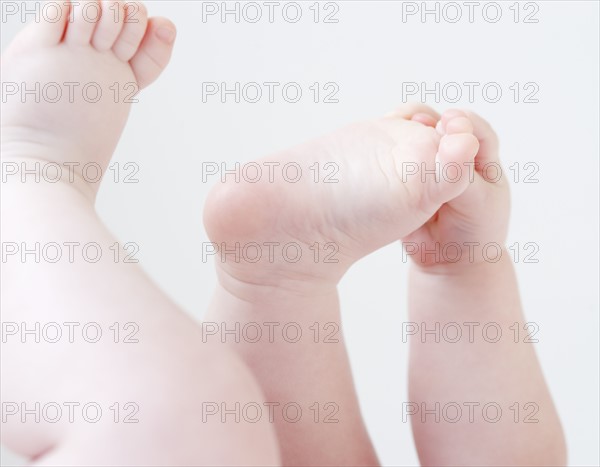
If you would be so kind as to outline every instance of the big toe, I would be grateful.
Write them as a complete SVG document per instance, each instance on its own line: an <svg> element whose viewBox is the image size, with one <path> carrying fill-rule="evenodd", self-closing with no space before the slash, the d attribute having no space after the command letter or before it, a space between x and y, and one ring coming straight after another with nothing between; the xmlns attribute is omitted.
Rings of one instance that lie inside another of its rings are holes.
<svg viewBox="0 0 600 467"><path fill-rule="evenodd" d="M473 180L475 158L480 148L479 140L473 133L473 123L465 114L457 113L444 120L445 133L441 139L436 157L438 182L432 186L434 198L441 203L448 202L461 194Z"/></svg>
<svg viewBox="0 0 600 467"><path fill-rule="evenodd" d="M135 75L140 88L144 88L156 80L168 64L171 57L176 35L176 29L172 22L165 18L150 18L145 35L136 53L130 61L130 64Z"/></svg>
<svg viewBox="0 0 600 467"><path fill-rule="evenodd" d="M34 13L35 18L20 32L12 43L8 50L19 51L39 47L46 47L56 45L60 43L65 33L70 13L70 2L48 2L37 4ZM3 6L3 21L9 21L12 16L9 10L5 15ZM19 17L19 8L17 5L14 15L15 18Z"/></svg>

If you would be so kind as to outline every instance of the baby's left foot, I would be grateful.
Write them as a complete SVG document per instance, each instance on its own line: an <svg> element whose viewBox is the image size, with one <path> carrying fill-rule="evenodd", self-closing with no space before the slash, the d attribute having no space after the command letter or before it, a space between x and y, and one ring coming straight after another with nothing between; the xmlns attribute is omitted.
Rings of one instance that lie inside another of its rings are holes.
<svg viewBox="0 0 600 467"><path fill-rule="evenodd" d="M147 86L155 80L166 66L170 58L176 33L173 24L165 18L148 18L145 6L137 2L54 2L58 22L44 18L27 26L12 42L2 57L3 83L3 100L1 120L2 159L22 162L29 160L57 163L68 173L68 164L97 163L104 172L124 128L132 100L138 90Z"/></svg>

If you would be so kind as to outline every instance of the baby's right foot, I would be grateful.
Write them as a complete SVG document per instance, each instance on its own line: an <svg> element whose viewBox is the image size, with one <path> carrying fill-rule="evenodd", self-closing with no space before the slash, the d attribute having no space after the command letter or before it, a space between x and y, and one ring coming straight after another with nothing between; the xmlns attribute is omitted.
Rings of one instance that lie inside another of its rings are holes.
<svg viewBox="0 0 600 467"><path fill-rule="evenodd" d="M367 254L399 239L422 225L446 202L461 194L469 184L469 167L478 151L479 144L467 119L462 118L442 136L426 123L428 119L438 119L433 110L423 106L405 106L394 114L374 121L355 124L330 135L257 162L265 175L254 181L256 163L241 172L247 176L217 186L210 195L205 211L205 223L209 236L219 249L217 262L222 281L228 276L237 282L265 285L279 285L283 282L301 280L337 282L351 264Z"/></svg>

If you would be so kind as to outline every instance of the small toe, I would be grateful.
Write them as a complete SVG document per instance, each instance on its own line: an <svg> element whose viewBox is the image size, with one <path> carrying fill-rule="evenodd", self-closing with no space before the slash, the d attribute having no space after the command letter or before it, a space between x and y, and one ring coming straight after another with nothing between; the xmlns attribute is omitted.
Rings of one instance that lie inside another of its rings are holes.
<svg viewBox="0 0 600 467"><path fill-rule="evenodd" d="M147 11L145 5L139 2L126 2L126 12L123 27L118 38L112 48L114 54L122 61L127 62L135 55L146 32L148 21Z"/></svg>
<svg viewBox="0 0 600 467"><path fill-rule="evenodd" d="M400 106L386 116L390 117L401 118L409 120L415 115L420 114L425 114L436 120L439 120L440 116L437 112L430 107L424 104L420 103L408 103Z"/></svg>
<svg viewBox="0 0 600 467"><path fill-rule="evenodd" d="M500 163L499 152L499 141L497 135L490 124L476 113L470 112L465 112L465 113L473 125L473 134L476 136L480 143L480 147L476 157L477 167L480 169L488 163Z"/></svg>
<svg viewBox="0 0 600 467"><path fill-rule="evenodd" d="M449 201L455 198L464 192L469 187L471 170L465 165L473 162L479 148L479 143L477 139L473 134L467 133L460 133L458 134L447 134L441 138L440 144L436 158L437 165L436 170L438 174L438 183L432 184L430 188L430 198L441 204Z"/></svg>
<svg viewBox="0 0 600 467"><path fill-rule="evenodd" d="M125 5L122 1L106 0L102 0L102 14L95 31L92 40L92 44L98 51L103 52L110 50L119 36L122 30L126 13Z"/></svg>
<svg viewBox="0 0 600 467"><path fill-rule="evenodd" d="M89 44L91 40L97 23L101 16L102 12L100 4L97 0L85 0L80 2L71 2L71 10L70 17L65 36L65 42L70 45L83 46Z"/></svg>
<svg viewBox="0 0 600 467"><path fill-rule="evenodd" d="M444 112L441 117L439 123L439 124L444 135L446 132L446 126L449 121L455 118L460 117L464 117L467 115L463 111L456 109L451 109Z"/></svg>
<svg viewBox="0 0 600 467"><path fill-rule="evenodd" d="M437 122L436 118L429 114L425 113L417 113L412 116L411 120L414 121L418 122L426 126L432 127L436 127Z"/></svg>
<svg viewBox="0 0 600 467"><path fill-rule="evenodd" d="M441 164L454 162L460 165L466 162L472 162L479 149L479 141L473 134L467 133L461 133L457 134L447 134L441 138L438 153L438 159Z"/></svg>
<svg viewBox="0 0 600 467"><path fill-rule="evenodd" d="M171 56L176 35L176 29L172 22L164 18L152 18L149 22L144 38L135 56L131 59L130 64L133 70L140 88L144 88L153 82L162 72L169 62Z"/></svg>
<svg viewBox="0 0 600 467"><path fill-rule="evenodd" d="M466 116L465 112L459 109L450 109L445 111L444 111L441 117L441 118L444 123L450 120L450 119L462 116Z"/></svg>
<svg viewBox="0 0 600 467"><path fill-rule="evenodd" d="M473 127L472 123L469 118L459 116L447 121L445 125L445 134L448 135L464 133L473 133Z"/></svg>

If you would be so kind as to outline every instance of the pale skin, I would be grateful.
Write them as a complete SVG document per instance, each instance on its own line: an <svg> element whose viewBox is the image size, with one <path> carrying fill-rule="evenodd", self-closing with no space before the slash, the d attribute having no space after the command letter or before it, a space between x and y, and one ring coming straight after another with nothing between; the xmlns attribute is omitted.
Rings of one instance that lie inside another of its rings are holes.
<svg viewBox="0 0 600 467"><path fill-rule="evenodd" d="M288 184L231 184L217 187L206 206L205 219L210 237L230 254L219 255L216 263L219 283L207 320L233 325L260 322L298 323L309 337L296 343L260 341L228 342L254 371L269 400L319 402L335 401L337 423L316 423L311 417L303 423L276 422L284 465L373 465L378 463L361 418L341 333L337 343L314 342L314 323L334 323L336 328L341 326L336 284L352 262L397 238L426 250L453 242L463 246L462 261L452 263L427 255L413 254L409 301L410 321L430 329L450 322L469 323L480 327L491 321L502 327L506 338L491 345L480 338L458 344L411 338L409 394L411 404L428 409L456 402L466 411L458 424L415 413L411 420L420 461L424 465L565 465L566 457L562 429L531 344L524 342L525 329L513 267L506 252L498 263L486 262L481 254L469 257L469 243L505 245L510 200L505 178L491 183L482 169L490 162L498 164L498 139L487 122L477 115L452 109L441 116L425 106L404 106L388 118L414 132L400 142L401 151L394 151L395 141L384 138L376 131L386 127L388 120L353 126L319 141L319 148L311 150L310 144L264 160L303 161L303 168L313 164L315 154L342 167L354 156L346 175L340 170L339 182L330 190L328 186ZM417 177L408 180L408 193L417 193L416 198L397 198L392 195L398 172L384 169L388 183L378 180L372 168L394 157L396 168L407 162L433 161L436 147L412 146L425 129L439 141L450 136L460 142L451 156L440 143L436 160L464 165L464 176L453 186ZM337 244L339 263L315 263L313 254L295 264L281 256L250 263L231 254L234 244L278 242L284 244L293 241L305 245L305 251L312 253L313 242ZM490 402L504 410L500 423L482 417L481 407ZM516 324L521 333L517 344L508 333ZM480 408L471 421L465 404ZM357 133L366 144L366 151L353 138ZM428 219L424 224L420 225L419 213ZM440 196L433 199L427 196L433 191ZM368 135L379 135L369 142Z"/></svg>
<svg viewBox="0 0 600 467"><path fill-rule="evenodd" d="M465 413L454 423L455 411L436 422L434 417L416 413L410 417L420 461L425 465L566 465L566 449L561 425L532 345L528 340L512 258L505 249L499 260L476 249L472 244L505 246L509 216L509 192L506 178L496 179L496 173L482 170L500 163L498 138L488 123L476 114L452 109L438 119L433 112L427 124L436 125L441 134L455 130L456 125L470 126L481 144L476 159L474 178L464 193L444 205L429 222L403 239L431 251L438 245L457 244L464 247L459 261L455 261L456 255L438 256L415 254L409 281L409 320L430 329L450 323L471 323L472 337L453 343L453 338L436 340L419 335L412 336L410 349L409 399L420 407L431 409L436 405L458 404ZM481 328L489 324L503 333L496 343L496 334L484 340ZM482 407L491 403L503 410L500 418L494 408L483 416ZM468 418L466 403L473 404L473 419ZM464 333L469 329L462 324Z"/></svg>
<svg viewBox="0 0 600 467"><path fill-rule="evenodd" d="M354 125L264 160L299 163L307 175L315 164L336 163L338 183L326 184L303 178L297 183L229 183L216 187L206 204L205 224L210 237L224 251L249 242L300 245L303 256L293 263L276 249L273 257L251 262L226 257L216 262L219 284L205 321L228 324L278 323L278 329L292 321L305 335L295 345L281 339L251 343L211 339L167 298L135 264L113 261L112 252L96 263L60 261L56 263L10 260L2 264L2 322L97 322L105 329L115 322L139 325L139 343L129 347L112 342L26 345L15 339L2 346L2 393L3 401L97 401L105 409L116 402L136 402L141 422L128 426L105 417L101 423L22 423L16 416L3 426L2 443L40 465L376 465L378 461L361 416L343 339L336 285L353 262L392 242L504 241L508 216L507 188L500 184L491 186L482 178L449 180L407 176L407 168L469 163L497 159L497 143L490 127L477 116L450 110L441 117L425 106L404 106L386 117ZM494 400L503 405L534 400L540 407L538 424L449 424L412 421L421 463L434 465L457 464L547 465L564 463L564 443L559 422L531 346L504 343L492 346L424 344L411 340L410 398L415 401ZM165 18L150 18L140 3L138 23L126 23L104 13L98 22L83 21L64 7L64 21L28 25L2 57L3 82L96 82L106 89L114 83L136 83L141 89L152 83L169 63L176 28ZM94 162L106 169L127 119L129 106L110 97L95 103L80 102L60 104L9 102L2 105L2 161L16 164ZM503 323L523 322L511 264L416 264L411 275L410 313L412 321L492 320ZM106 252L116 241L92 209L97 187L79 179L48 183L21 183L17 177L2 185L2 240L29 243L97 242ZM205 403L297 404L304 411L301 420L293 424L276 409L273 423L224 422L218 417L203 418ZM118 2L102 2L102 12L123 8ZM314 323L320 323L318 343L314 341ZM446 370L458 360L465 363L451 372Z"/></svg>
<svg viewBox="0 0 600 467"><path fill-rule="evenodd" d="M455 162L459 164L472 162L480 146L470 127L452 129L443 136L417 119L424 106L405 106L387 117L369 122L355 124L318 140L263 160L284 162L293 161L301 165L305 174L316 163L335 163L339 168L338 182L332 184L316 183L309 176L294 184L283 181L253 183L244 181L217 186L210 196L205 209L205 224L211 239L224 250L232 251L236 244L294 243L302 245L303 255L299 262L290 262L281 254L251 262L227 254L216 261L219 285L205 321L224 323L229 330L239 323L242 328L252 323L279 323L280 330L289 322L301 327L303 339L292 344L281 338L273 343L265 332L260 342L225 340L252 369L264 389L267 400L298 403L307 415L293 424L281 417L275 421L284 465L376 465L378 461L362 420L341 331L335 334L336 342L325 340L326 331L342 327L336 285L348 268L365 255L412 232L430 218L442 205L465 190L469 182L465 176L454 183L431 178L424 184L418 176L401 179L405 164L423 163L432 170L436 159L443 163ZM314 244L334 244L338 249L334 263L324 261L326 251L315 261ZM320 336L315 343L314 322L320 329ZM314 403L320 410L320 418L314 418ZM323 417L333 412L334 420L329 423Z"/></svg>
<svg viewBox="0 0 600 467"><path fill-rule="evenodd" d="M266 420L253 424L237 423L230 417L224 424L218 416L203 420L204 402L225 401L230 408L237 402L263 401L262 391L245 365L227 348L202 343L198 325L170 301L136 265L115 260L110 247L117 241L96 215L93 205L97 187L76 176L72 183L67 177L56 183L11 177L2 185L2 241L29 245L72 242L100 244L103 254L98 262L83 261L80 250L72 263L66 256L54 263L12 256L2 263L2 322L26 323L31 330L36 322L79 323L73 343L65 338L57 344L10 337L2 347L2 403L23 403L30 411L35 405L79 403L72 424L66 414L57 424L47 421L55 415L43 416L38 424L31 414L23 424L20 413L8 417L2 428L2 443L36 465L279 465L279 454L272 425ZM138 4L137 23L116 22L106 13L99 22L87 22L76 12L69 22L69 5L63 6L62 21L33 23L24 29L2 57L3 80L34 86L35 82L97 82L108 97L95 104L79 101L51 104L10 100L2 106L2 163L25 163L30 170L34 163L95 163L106 169L127 118L130 105L114 101L106 89L114 83L136 83L141 89L156 79L169 61L176 34L174 25L165 18L148 18L143 4ZM135 323L137 343L123 344L124 333L115 344L110 326L114 323ZM82 340L81 328L90 321L99 324L105 338L95 344ZM81 407L92 401L104 412L100 421L92 424L82 417ZM102 3L104 14L112 7L124 9L122 2ZM124 423L124 417L133 413L137 423ZM115 421L115 402L121 407Z"/></svg>

